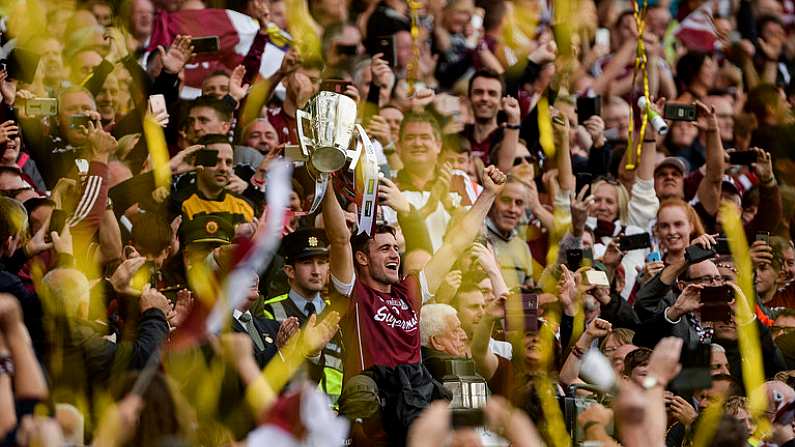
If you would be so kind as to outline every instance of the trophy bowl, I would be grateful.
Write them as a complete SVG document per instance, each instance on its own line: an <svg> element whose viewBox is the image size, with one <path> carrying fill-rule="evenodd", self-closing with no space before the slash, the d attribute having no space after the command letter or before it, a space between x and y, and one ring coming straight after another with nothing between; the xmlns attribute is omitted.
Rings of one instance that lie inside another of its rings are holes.
<svg viewBox="0 0 795 447"><path fill-rule="evenodd" d="M357 112L357 106L354 100L347 96L331 92L321 91L311 101L308 108L311 132L312 148L310 152L310 162L320 173L328 173L337 171L343 168L347 159L347 155L356 122Z"/></svg>

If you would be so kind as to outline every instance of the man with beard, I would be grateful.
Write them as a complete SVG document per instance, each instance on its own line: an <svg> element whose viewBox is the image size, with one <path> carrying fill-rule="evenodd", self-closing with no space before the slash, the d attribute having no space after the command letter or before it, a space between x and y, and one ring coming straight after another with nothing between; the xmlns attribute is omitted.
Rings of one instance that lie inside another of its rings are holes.
<svg viewBox="0 0 795 447"><path fill-rule="evenodd" d="M506 172L511 169L518 142L521 119L521 113L518 101L512 97L508 96L503 97L505 90L503 81L499 74L486 70L482 70L475 73L470 81L468 93L475 117L475 123L465 127L464 134L471 144L472 154L481 158L486 165L493 163L500 169ZM505 115L505 122L498 122L498 114L501 110Z"/></svg>
<svg viewBox="0 0 795 447"><path fill-rule="evenodd" d="M340 402L340 412L351 419L373 420L378 418L381 407L375 395L383 399L383 427L391 440L404 440L408 426L433 399L444 395L440 385L435 384L420 359L419 309L436 291L453 264L471 245L492 203L504 185L505 175L491 165L484 172L484 190L456 227L452 228L446 241L419 273L401 277L399 247L393 227L377 225L370 236L363 232L352 238L342 209L332 188L324 195L323 218L330 244L331 280L341 305L348 307L341 325L345 337L344 386Z"/></svg>
<svg viewBox="0 0 795 447"><path fill-rule="evenodd" d="M235 229L241 225L252 222L254 215L253 207L243 198L227 190L227 186L233 173L232 167L233 153L232 147L225 135L215 134L207 134L198 140L199 144L205 146L204 150L216 154L215 163L211 164L207 160L204 165L198 166L194 182L181 185L185 188L178 188L179 194L171 195L173 210L182 215L181 236L185 237L184 228L193 228L202 221L206 221L204 225L204 229L210 238L224 231L223 226Z"/></svg>

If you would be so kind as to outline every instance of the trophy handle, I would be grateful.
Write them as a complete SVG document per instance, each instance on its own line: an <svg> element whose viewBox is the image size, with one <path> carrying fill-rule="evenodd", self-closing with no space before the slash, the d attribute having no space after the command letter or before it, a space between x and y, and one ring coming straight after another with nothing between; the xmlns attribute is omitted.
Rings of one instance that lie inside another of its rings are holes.
<svg viewBox="0 0 795 447"><path fill-rule="evenodd" d="M372 147L372 143L361 124L355 124L355 131L358 133L359 139L356 144L355 149L346 151L347 156L351 159L349 171L354 172L363 152L368 148Z"/></svg>
<svg viewBox="0 0 795 447"><path fill-rule="evenodd" d="M312 140L306 137L304 133L304 121L311 121L311 116L308 112L298 109L300 110L296 110L296 129L298 137L298 143L305 158L308 158L310 154L309 146L313 145L312 144Z"/></svg>

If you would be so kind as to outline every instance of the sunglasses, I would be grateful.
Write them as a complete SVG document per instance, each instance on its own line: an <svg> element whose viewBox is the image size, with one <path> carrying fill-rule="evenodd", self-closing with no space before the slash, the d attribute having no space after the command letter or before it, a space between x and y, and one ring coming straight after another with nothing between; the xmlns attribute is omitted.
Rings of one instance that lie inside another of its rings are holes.
<svg viewBox="0 0 795 447"><path fill-rule="evenodd" d="M524 162L528 164L531 164L536 160L535 157L528 155L529 156L515 157L513 161L513 166L518 166Z"/></svg>

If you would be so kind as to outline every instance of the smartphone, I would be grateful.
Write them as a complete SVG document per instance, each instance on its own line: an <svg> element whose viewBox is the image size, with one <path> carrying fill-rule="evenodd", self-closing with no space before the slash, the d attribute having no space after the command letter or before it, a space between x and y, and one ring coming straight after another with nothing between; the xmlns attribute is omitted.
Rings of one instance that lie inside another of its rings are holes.
<svg viewBox="0 0 795 447"><path fill-rule="evenodd" d="M28 100L25 105L25 111L28 116L52 116L57 115L58 111L57 104L57 99L53 98L34 98Z"/></svg>
<svg viewBox="0 0 795 447"><path fill-rule="evenodd" d="M50 234L53 232L60 234L63 230L66 224L67 212L63 210L59 209L53 209L51 214L50 221L47 233L45 236L45 240L49 242L51 239Z"/></svg>
<svg viewBox="0 0 795 447"><path fill-rule="evenodd" d="M217 164L218 160L218 151L216 150L204 148L199 150L195 153L195 160L194 165L197 166L213 167Z"/></svg>
<svg viewBox="0 0 795 447"><path fill-rule="evenodd" d="M344 94L348 86L353 84L349 81L341 80L337 79L329 79L321 82L320 89L322 91L327 91L336 93L340 94Z"/></svg>
<svg viewBox="0 0 795 447"><path fill-rule="evenodd" d="M70 127L75 129L79 129L82 127L88 128L88 123L92 121L88 115L78 114L70 116Z"/></svg>
<svg viewBox="0 0 795 447"><path fill-rule="evenodd" d="M757 231L755 235L755 241L763 241L767 244L769 245L770 232L761 231Z"/></svg>
<svg viewBox="0 0 795 447"><path fill-rule="evenodd" d="M694 104L666 103L664 109L663 118L675 121L695 121L697 118L697 111Z"/></svg>
<svg viewBox="0 0 795 447"><path fill-rule="evenodd" d="M729 153L729 164L734 165L751 165L757 161L757 152L753 151L733 151Z"/></svg>
<svg viewBox="0 0 795 447"><path fill-rule="evenodd" d="M701 321L716 321L725 322L731 320L732 312L729 304L734 298L734 289L728 285L720 286L708 286L701 289L701 298L702 306L700 310L700 317Z"/></svg>
<svg viewBox="0 0 795 447"><path fill-rule="evenodd" d="M373 54L382 53L382 58L390 67L395 68L397 65L397 53L395 40L393 34L388 36L381 36L376 38L375 53Z"/></svg>
<svg viewBox="0 0 795 447"><path fill-rule="evenodd" d="M156 94L149 96L148 101L148 106L149 110L153 115L157 115L167 111L166 102L163 94Z"/></svg>
<svg viewBox="0 0 795 447"><path fill-rule="evenodd" d="M601 115L601 96L595 96L591 97L583 96L579 96L576 100L576 110L579 124L583 124L588 119L593 116L597 116Z"/></svg>
<svg viewBox="0 0 795 447"><path fill-rule="evenodd" d="M219 48L219 36L206 36L204 37L196 37L191 39L191 45L193 48L194 53L198 54L203 53L213 53L218 52Z"/></svg>
<svg viewBox="0 0 795 447"><path fill-rule="evenodd" d="M648 263L655 262L659 262L662 260L660 252L655 250L649 253L646 258L646 262Z"/></svg>
<svg viewBox="0 0 795 447"><path fill-rule="evenodd" d="M149 272L148 282L151 287L152 288L156 289L158 284L159 276L157 268L154 262L147 260L144 264L143 269Z"/></svg>
<svg viewBox="0 0 795 447"><path fill-rule="evenodd" d="M628 235L624 235L619 238L619 246L620 250L624 252L632 250L643 249L652 247L650 234L646 233L638 233L640 234Z"/></svg>
<svg viewBox="0 0 795 447"><path fill-rule="evenodd" d="M680 357L680 362L682 365L682 370L670 384L672 390L679 391L710 388L712 380L710 364L711 352L711 348L709 344L703 343L698 343L694 349L687 349L687 344L682 350Z"/></svg>
<svg viewBox="0 0 795 447"><path fill-rule="evenodd" d="M689 265L696 264L709 259L713 258L716 254L716 252L710 249L705 249L699 245L693 245L686 248L685 253L685 258Z"/></svg>
<svg viewBox="0 0 795 447"><path fill-rule="evenodd" d="M595 45L599 45L604 46L610 48L610 31L606 28L597 28L595 35Z"/></svg>
<svg viewBox="0 0 795 447"><path fill-rule="evenodd" d="M356 56L358 51L358 45L349 45L337 44L335 47L336 51L339 55Z"/></svg>
<svg viewBox="0 0 795 447"><path fill-rule="evenodd" d="M593 177L591 173L584 172L576 174L576 187L578 191L583 187L592 183ZM598 225L598 220L597 223Z"/></svg>
<svg viewBox="0 0 795 447"><path fill-rule="evenodd" d="M612 237L615 232L615 224L614 222L602 219L598 219L596 223L596 228L593 230L598 239L598 237L607 236Z"/></svg>
<svg viewBox="0 0 795 447"><path fill-rule="evenodd" d="M566 266L570 271L575 271L580 268L583 260L583 249L570 249L566 251Z"/></svg>
<svg viewBox="0 0 795 447"><path fill-rule="evenodd" d="M10 51L5 61L7 74L9 79L14 79L22 83L27 84L33 83L39 62L41 57L38 53L18 47Z"/></svg>
<svg viewBox="0 0 795 447"><path fill-rule="evenodd" d="M731 253L730 247L729 245L728 238L724 237L716 237L716 243L715 250L718 255L730 255Z"/></svg>
<svg viewBox="0 0 795 447"><path fill-rule="evenodd" d="M485 418L483 410L480 408L473 408L471 409L451 409L451 424L453 428L474 427L485 426Z"/></svg>
<svg viewBox="0 0 795 447"><path fill-rule="evenodd" d="M517 330L521 330L518 328L515 329L511 327L511 321L523 321L523 326L522 330L526 332L536 332L538 329L538 295L522 288L520 297L521 301L521 311L506 309L506 315L504 319L503 326L506 331Z"/></svg>
<svg viewBox="0 0 795 447"><path fill-rule="evenodd" d="M591 269L584 272L585 285L590 286L609 287L610 285L609 280L606 273L602 271L598 270Z"/></svg>

